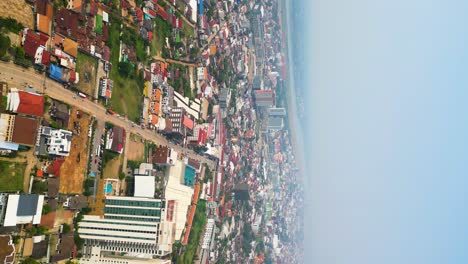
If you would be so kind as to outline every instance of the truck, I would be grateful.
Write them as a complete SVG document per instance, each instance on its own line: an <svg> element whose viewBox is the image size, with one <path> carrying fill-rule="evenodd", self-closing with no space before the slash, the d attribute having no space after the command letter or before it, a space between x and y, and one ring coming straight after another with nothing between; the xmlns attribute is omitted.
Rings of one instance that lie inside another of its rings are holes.
<svg viewBox="0 0 468 264"><path fill-rule="evenodd" d="M109 109L107 109L106 114L115 115L116 114L113 110Z"/></svg>
<svg viewBox="0 0 468 264"><path fill-rule="evenodd" d="M84 93L78 92L77 95L83 98L87 98L87 97Z"/></svg>

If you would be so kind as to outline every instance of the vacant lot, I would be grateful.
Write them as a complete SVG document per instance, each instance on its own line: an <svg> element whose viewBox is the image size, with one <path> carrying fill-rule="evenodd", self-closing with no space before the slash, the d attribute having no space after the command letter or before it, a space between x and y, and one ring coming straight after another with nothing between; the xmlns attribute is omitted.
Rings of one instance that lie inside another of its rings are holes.
<svg viewBox="0 0 468 264"><path fill-rule="evenodd" d="M76 71L80 74L80 80L77 86L80 91L93 97L94 97L94 91L99 87L94 87L96 86L97 60L90 56L78 52Z"/></svg>
<svg viewBox="0 0 468 264"><path fill-rule="evenodd" d="M105 165L103 169L103 177L104 179L109 178L118 179L119 177L120 168L121 164L121 159L122 155L118 155L118 156L105 163Z"/></svg>
<svg viewBox="0 0 468 264"><path fill-rule="evenodd" d="M141 137L131 134L130 136L130 140L128 144L128 148L125 151L128 160L143 161L145 157L145 144L141 142Z"/></svg>
<svg viewBox="0 0 468 264"><path fill-rule="evenodd" d="M21 23L26 27L30 28L34 28L34 17L32 9L24 0L0 0L0 17L10 17L16 20Z"/></svg>
<svg viewBox="0 0 468 264"><path fill-rule="evenodd" d="M116 22L109 27L109 46L111 49L111 58L112 66L110 74L110 77L114 82L112 97L110 101L110 107L119 114L123 114L135 122L139 122L141 104L143 87L140 87L138 83L135 79L128 78L124 78L118 73L120 41L119 39L120 31L120 24Z"/></svg>
<svg viewBox="0 0 468 264"><path fill-rule="evenodd" d="M21 163L13 162L2 160L0 160L0 191L19 191L23 189L23 179L26 166L26 163Z"/></svg>
<svg viewBox="0 0 468 264"><path fill-rule="evenodd" d="M73 131L75 134L72 139L72 144L70 154L65 160L61 168L61 180L59 189L60 193L74 193L81 194L83 191L83 182L87 167L88 143L88 131L91 120L90 116L80 111L81 118L78 118L76 108L72 108L70 117L68 130ZM81 129L75 129L74 122L78 124Z"/></svg>

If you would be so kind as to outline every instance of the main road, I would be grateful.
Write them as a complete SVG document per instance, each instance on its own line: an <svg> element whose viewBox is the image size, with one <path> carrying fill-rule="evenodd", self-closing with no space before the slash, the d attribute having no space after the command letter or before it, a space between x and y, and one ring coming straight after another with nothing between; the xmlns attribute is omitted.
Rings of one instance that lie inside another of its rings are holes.
<svg viewBox="0 0 468 264"><path fill-rule="evenodd" d="M79 108L84 111L89 113L97 119L112 123L123 128L127 131L138 135L159 145L167 146L172 148L188 157L195 159L207 164L214 169L215 163L211 160L179 145L171 143L161 135L151 130L143 129L137 125L135 125L129 120L121 116L106 114L106 110L103 106L93 102L90 100L77 97L75 93L66 89L58 83L48 78L32 69L25 69L12 63L0 62L0 81L4 81L10 84L10 87L14 87L19 89L23 89L32 84L34 90L41 92L56 100L62 101L68 104Z"/></svg>

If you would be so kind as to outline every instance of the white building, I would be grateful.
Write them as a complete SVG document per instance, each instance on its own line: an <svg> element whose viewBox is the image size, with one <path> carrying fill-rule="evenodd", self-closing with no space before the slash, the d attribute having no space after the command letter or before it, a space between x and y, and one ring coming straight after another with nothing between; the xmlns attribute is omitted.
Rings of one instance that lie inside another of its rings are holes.
<svg viewBox="0 0 468 264"><path fill-rule="evenodd" d="M179 107L184 108L186 112L197 119L197 120L200 119L201 105L201 103L199 99L190 100L188 97L185 97L178 93L179 92L174 91L174 101L177 107Z"/></svg>
<svg viewBox="0 0 468 264"><path fill-rule="evenodd" d="M43 205L44 201L44 195L28 194L0 194L0 220L4 220L1 222L1 226L8 227L15 226L19 224L39 224L41 220L42 210Z"/></svg>
<svg viewBox="0 0 468 264"><path fill-rule="evenodd" d="M41 126L39 130L39 137L42 139L38 141L38 144L45 148L45 152L51 155L64 156L69 156L70 150L71 149L72 133L71 131L60 129L54 129L50 127Z"/></svg>
<svg viewBox="0 0 468 264"><path fill-rule="evenodd" d="M207 221L206 228L203 240L202 249L209 249L210 247L211 241L212 241L215 229L215 220L213 219L208 219Z"/></svg>
<svg viewBox="0 0 468 264"><path fill-rule="evenodd" d="M163 231L162 224L165 214L165 201L158 199L139 197L106 196L104 216L89 215L85 215L82 221L79 223L78 232L81 238L85 239L86 253L93 251L106 252L115 252L131 258L151 259L155 256L164 256L170 254L172 249L172 244L161 244L160 240L165 240L164 236L170 235ZM92 256L90 254L84 254L83 263Z"/></svg>

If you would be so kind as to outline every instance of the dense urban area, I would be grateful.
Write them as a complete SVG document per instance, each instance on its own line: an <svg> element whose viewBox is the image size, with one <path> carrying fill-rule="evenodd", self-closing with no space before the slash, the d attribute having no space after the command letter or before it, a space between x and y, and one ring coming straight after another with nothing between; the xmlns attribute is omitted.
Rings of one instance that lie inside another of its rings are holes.
<svg viewBox="0 0 468 264"><path fill-rule="evenodd" d="M302 253L302 188L292 123L288 87L286 10L281 0L2 0L0 6L0 212L0 263L13 263L297 263Z"/></svg>

